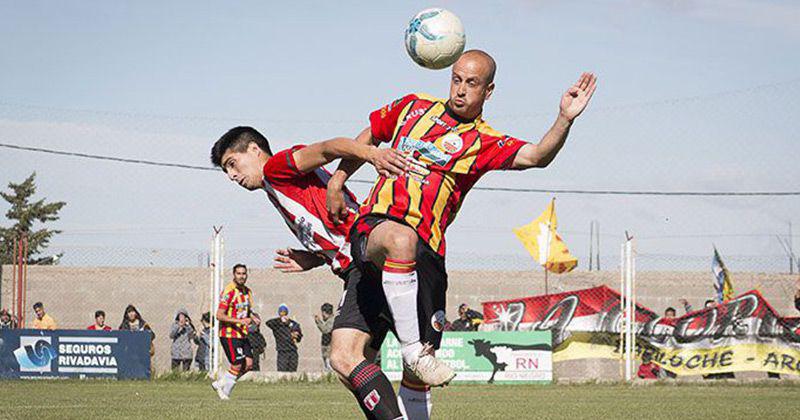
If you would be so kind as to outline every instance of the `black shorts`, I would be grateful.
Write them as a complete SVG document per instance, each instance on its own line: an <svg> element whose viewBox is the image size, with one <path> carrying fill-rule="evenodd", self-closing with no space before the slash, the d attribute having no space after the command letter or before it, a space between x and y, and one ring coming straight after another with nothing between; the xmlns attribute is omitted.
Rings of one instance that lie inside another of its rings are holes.
<svg viewBox="0 0 800 420"><path fill-rule="evenodd" d="M370 233L377 225L390 219L383 215L371 214L358 219L351 229L350 236L353 263L360 273L352 286L348 280L341 306L340 314L343 324L361 317L367 329L353 325L348 326L373 334L373 347L378 350L388 329L393 329L393 321L385 297L381 283L382 269L376 266L366 257L366 244ZM417 309L419 330L421 342L431 344L435 349L439 348L445 318L447 275L444 258L431 249L427 243L420 239L417 246L416 267L418 282Z"/></svg>
<svg viewBox="0 0 800 420"><path fill-rule="evenodd" d="M372 338L370 345L374 350L379 350L387 333L391 328L391 318L380 281L380 277L371 279L364 278L361 271L354 263L347 270L343 275L345 281L343 294L334 321L333 329L352 328L370 334Z"/></svg>
<svg viewBox="0 0 800 420"><path fill-rule="evenodd" d="M246 358L253 358L251 347L249 341L245 338L234 338L220 337L221 345L231 365L238 365L244 362Z"/></svg>

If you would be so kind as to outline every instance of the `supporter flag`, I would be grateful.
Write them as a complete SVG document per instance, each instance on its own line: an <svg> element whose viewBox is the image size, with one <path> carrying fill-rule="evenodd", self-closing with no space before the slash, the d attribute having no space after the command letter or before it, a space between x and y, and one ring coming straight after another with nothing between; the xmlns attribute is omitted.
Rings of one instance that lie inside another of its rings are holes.
<svg viewBox="0 0 800 420"><path fill-rule="evenodd" d="M734 292L729 273L722 260L716 248L714 246L714 255L712 264L712 268L715 278L714 286L717 294L717 302L720 303L730 300L734 297Z"/></svg>
<svg viewBox="0 0 800 420"><path fill-rule="evenodd" d="M517 237L535 260L548 271L559 274L571 271L577 266L577 258L571 255L565 244L556 232L557 222L553 199L543 213L531 223L513 230Z"/></svg>

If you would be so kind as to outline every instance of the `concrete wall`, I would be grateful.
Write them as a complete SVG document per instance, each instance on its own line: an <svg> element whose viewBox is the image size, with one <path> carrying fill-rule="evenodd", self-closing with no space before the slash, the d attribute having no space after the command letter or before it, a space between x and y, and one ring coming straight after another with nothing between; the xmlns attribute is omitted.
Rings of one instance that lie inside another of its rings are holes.
<svg viewBox="0 0 800 420"><path fill-rule="evenodd" d="M186 307L198 326L201 313L208 310L210 303L210 270L198 268L96 268L31 266L28 270L27 312L28 326L33 321L32 303L42 301L47 312L56 319L60 328L84 329L93 322L93 312L99 308L107 312L107 325L117 328L121 321L124 308L133 303L156 332L156 366L159 371L167 370L170 360L168 331L178 308ZM254 291L256 311L267 317L274 316L280 303L285 303L291 308L291 316L302 325L305 337L300 347L300 370L317 371L321 369L319 345L320 337L312 318L324 301L337 305L341 294L342 282L324 268L301 274L285 275L269 269L251 269L248 284ZM449 276L448 318L454 318L458 304L465 302L479 310L481 301L531 296L544 293L544 280L542 272L476 271L452 271ZM659 312L670 305L682 312L678 299L685 296L697 309L712 295L711 272L693 273L669 272L639 272L637 276L636 296L639 303ZM796 277L778 274L734 273L733 278L737 294L757 287L778 312L797 315L792 303ZM549 278L550 293L554 293L605 284L615 289L619 289L619 274L615 271L579 272ZM616 380L619 376L618 364L613 361L577 361L556 365L556 377L562 379L600 378ZM11 267L3 266L0 306L11 309L12 304ZM274 343L271 333L266 330L268 347L261 370L275 370Z"/></svg>

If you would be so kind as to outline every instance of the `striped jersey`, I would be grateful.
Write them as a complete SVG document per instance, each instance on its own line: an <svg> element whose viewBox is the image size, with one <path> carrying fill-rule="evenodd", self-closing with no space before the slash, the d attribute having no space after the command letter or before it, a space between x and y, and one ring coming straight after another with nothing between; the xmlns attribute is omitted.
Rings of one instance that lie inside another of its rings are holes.
<svg viewBox="0 0 800 420"><path fill-rule="evenodd" d="M244 286L240 289L234 282L230 282L225 288L221 294L218 308L224 310L226 315L233 318L241 319L250 317L253 305L252 298L252 292L248 287ZM246 326L239 323L220 322L220 337L227 338L244 338L247 334Z"/></svg>
<svg viewBox="0 0 800 420"><path fill-rule="evenodd" d="M446 247L444 234L446 229L453 221L467 193L484 174L492 170L510 169L517 152L526 142L497 132L479 117L471 121L463 121L447 107L446 101L420 94L410 94L373 112L369 116L372 136L379 141L391 143L391 147L404 152L412 153L415 158L427 164L430 171L424 178L404 177L393 179L379 177L359 212L361 216L369 214L383 214L403 221L415 229L420 237L441 256L445 255Z"/></svg>
<svg viewBox="0 0 800 420"><path fill-rule="evenodd" d="M294 152L306 146L299 145L275 154L268 160L263 169L263 187L272 203L278 210L285 222L306 250L314 253L324 259L331 268L337 274L348 267L351 261L348 233L358 211L356 196L345 187L345 203L351 210L346 219L339 224L334 224L329 218L326 203L327 184L331 174L322 167L308 173L302 173L297 169L293 156Z"/></svg>

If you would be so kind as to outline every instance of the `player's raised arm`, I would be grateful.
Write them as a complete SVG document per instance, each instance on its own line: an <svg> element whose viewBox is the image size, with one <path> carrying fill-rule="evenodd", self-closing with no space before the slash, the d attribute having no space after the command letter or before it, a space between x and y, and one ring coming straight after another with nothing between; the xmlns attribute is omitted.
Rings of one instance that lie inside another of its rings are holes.
<svg viewBox="0 0 800 420"><path fill-rule="evenodd" d="M563 146L569 133L572 123L585 109L596 88L597 77L591 73L583 73L575 84L568 89L561 98L559 115L553 125L538 144L528 144L522 147L515 157L512 165L512 169L526 169L534 167L545 167L550 164Z"/></svg>
<svg viewBox="0 0 800 420"><path fill-rule="evenodd" d="M343 190L345 182L364 164L364 160L352 159L342 159L339 165L328 182L326 201L327 209L331 218L334 223L339 223L341 218L346 218L348 210L345 202ZM380 142L372 136L371 128L367 126L355 139L356 143L367 146L377 146Z"/></svg>
<svg viewBox="0 0 800 420"><path fill-rule="evenodd" d="M359 143L348 138L336 138L312 144L307 147L296 150L292 155L298 170L304 173L310 172L336 159L340 158L357 160L371 163L382 176L398 176L403 174L407 163L401 153L393 149L380 149L376 147Z"/></svg>

